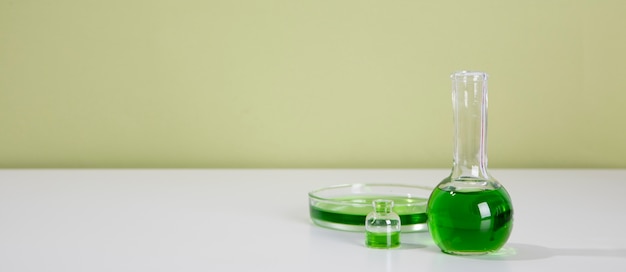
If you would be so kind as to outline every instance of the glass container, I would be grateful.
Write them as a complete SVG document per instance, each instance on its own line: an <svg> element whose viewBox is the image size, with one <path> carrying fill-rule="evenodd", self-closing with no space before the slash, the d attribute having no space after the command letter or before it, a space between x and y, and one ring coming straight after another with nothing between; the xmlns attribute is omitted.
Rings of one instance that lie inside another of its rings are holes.
<svg viewBox="0 0 626 272"><path fill-rule="evenodd" d="M322 188L309 192L309 208L311 221L319 226L338 230L364 232L366 216L372 211L373 200L382 199L392 200L394 204L393 211L400 216L402 232L427 231L426 223L427 219L426 208L428 197L434 188L425 186L398 184L371 184L355 183L330 186Z"/></svg>
<svg viewBox="0 0 626 272"><path fill-rule="evenodd" d="M461 71L451 74L454 129L454 142L453 163L450 175L442 180L432 192L427 205L428 223L429 230L435 242L444 253L459 255L477 255L496 251L502 247L508 239L512 229L513 219L513 209L509 194L501 184L489 174L487 167L487 104L488 99L487 74L482 72Z"/></svg>
<svg viewBox="0 0 626 272"><path fill-rule="evenodd" d="M389 248L398 247L400 244L401 223L399 215L393 212L392 210L394 202L391 200L378 199L373 201L372 204L374 211L370 212L366 217L365 223L366 235L366 246L373 248Z"/></svg>

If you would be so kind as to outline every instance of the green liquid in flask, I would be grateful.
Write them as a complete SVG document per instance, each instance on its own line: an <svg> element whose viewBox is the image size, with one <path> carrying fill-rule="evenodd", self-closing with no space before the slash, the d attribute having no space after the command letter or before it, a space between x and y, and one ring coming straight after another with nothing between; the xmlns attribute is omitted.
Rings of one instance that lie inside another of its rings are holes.
<svg viewBox="0 0 626 272"><path fill-rule="evenodd" d="M366 232L366 246L374 248L389 248L398 247L400 244L400 232L385 233Z"/></svg>
<svg viewBox="0 0 626 272"><path fill-rule="evenodd" d="M431 234L436 244L446 253L462 255L482 254L495 251L502 247L507 241L512 229L513 217L513 212L509 194L501 187L494 190L486 190L466 192L448 191L437 188L432 193L428 208L428 223Z"/></svg>

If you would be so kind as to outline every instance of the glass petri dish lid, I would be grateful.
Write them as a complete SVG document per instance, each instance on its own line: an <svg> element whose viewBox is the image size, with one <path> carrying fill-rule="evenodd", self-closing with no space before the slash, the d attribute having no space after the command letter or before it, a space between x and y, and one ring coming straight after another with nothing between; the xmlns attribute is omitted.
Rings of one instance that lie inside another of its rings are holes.
<svg viewBox="0 0 626 272"><path fill-rule="evenodd" d="M426 207L432 188L421 186L394 184L343 184L322 188L309 192L309 210L311 219L316 225L327 228L339 230L365 232L365 218L369 212L373 211L372 201L378 199L394 200L393 211L401 217L402 232L427 231L426 223L427 219Z"/></svg>

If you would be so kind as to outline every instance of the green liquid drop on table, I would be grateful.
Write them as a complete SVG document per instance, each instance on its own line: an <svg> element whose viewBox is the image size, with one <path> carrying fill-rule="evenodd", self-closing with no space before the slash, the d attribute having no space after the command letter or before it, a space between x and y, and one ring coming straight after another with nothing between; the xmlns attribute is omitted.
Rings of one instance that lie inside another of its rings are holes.
<svg viewBox="0 0 626 272"><path fill-rule="evenodd" d="M428 208L428 226L435 243L446 253L462 255L482 254L495 251L505 244L512 230L513 212L509 194L501 187L494 190L486 190L466 192L448 191L437 188L432 193Z"/></svg>
<svg viewBox="0 0 626 272"><path fill-rule="evenodd" d="M386 233L366 232L366 246L373 248L389 248L398 247L400 244L400 232Z"/></svg>

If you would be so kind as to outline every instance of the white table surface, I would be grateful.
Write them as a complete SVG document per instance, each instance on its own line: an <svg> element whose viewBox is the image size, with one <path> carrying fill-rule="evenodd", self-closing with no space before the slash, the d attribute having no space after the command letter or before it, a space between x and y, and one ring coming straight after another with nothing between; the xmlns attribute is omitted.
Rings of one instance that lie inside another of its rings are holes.
<svg viewBox="0 0 626 272"><path fill-rule="evenodd" d="M506 187L512 197L514 208L514 229L507 245L497 254L475 257L459 257L442 254L432 241L428 232L402 234L400 248L388 250L372 249L363 246L364 234L326 229L312 224L308 212L308 191L326 186L347 183L402 183L435 186L450 170L435 170L0 170L0 271L325 271L561 271L626 271L626 170L512 170L492 169L491 173Z"/></svg>

